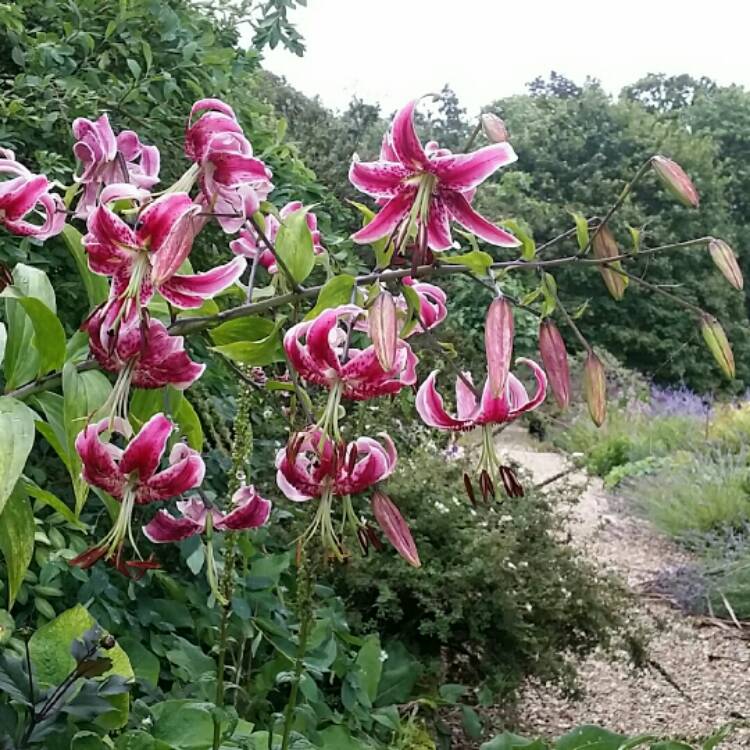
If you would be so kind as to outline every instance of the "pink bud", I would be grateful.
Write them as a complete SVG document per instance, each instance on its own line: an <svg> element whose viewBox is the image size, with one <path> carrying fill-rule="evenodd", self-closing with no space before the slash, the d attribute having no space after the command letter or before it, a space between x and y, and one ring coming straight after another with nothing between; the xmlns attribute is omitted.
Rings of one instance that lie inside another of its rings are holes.
<svg viewBox="0 0 750 750"><path fill-rule="evenodd" d="M553 321L548 318L541 322L539 333L539 348L543 364L548 377L549 383L556 401L563 410L570 405L570 393L571 389L568 357L564 341L559 330Z"/></svg>
<svg viewBox="0 0 750 750"><path fill-rule="evenodd" d="M391 294L385 290L381 290L370 308L368 316L369 320L369 331L379 363L386 372L390 372L394 367L398 337L398 322L395 303Z"/></svg>
<svg viewBox="0 0 750 750"><path fill-rule="evenodd" d="M377 489L372 498L372 508L375 518L385 535L397 551L408 563L417 568L421 566L418 552L409 528L398 509L388 496Z"/></svg>
<svg viewBox="0 0 750 750"><path fill-rule="evenodd" d="M512 307L509 301L502 296L494 299L488 310L485 327L485 345L490 392L493 398L499 397L506 385L513 352L514 326Z"/></svg>
<svg viewBox="0 0 750 750"><path fill-rule="evenodd" d="M496 143L506 142L510 140L509 132L503 120L493 113L483 113L481 116L481 123L484 134L491 142Z"/></svg>
<svg viewBox="0 0 750 750"><path fill-rule="evenodd" d="M609 264L599 263L598 267L606 287L613 298L618 301L623 298L627 284L627 278L617 271L621 268L620 261L614 261ZM620 252L614 236L606 225L597 230L592 243L593 254L595 258L602 260L619 256Z"/></svg>
<svg viewBox="0 0 750 750"><path fill-rule="evenodd" d="M714 263L730 284L737 290L742 290L744 285L743 276L733 250L727 243L720 239L712 238L709 243L709 252Z"/></svg>
<svg viewBox="0 0 750 750"><path fill-rule="evenodd" d="M604 423L606 416L606 377L603 364L592 349L587 354L584 366L584 392L591 418L595 425L599 427Z"/></svg>
<svg viewBox="0 0 750 750"><path fill-rule="evenodd" d="M657 155L651 158L651 165L659 178L668 191L684 205L695 208L699 206L699 196L696 189L691 180L682 168L675 162L662 155Z"/></svg>
<svg viewBox="0 0 750 750"><path fill-rule="evenodd" d="M731 379L735 377L735 364L732 350L723 328L719 322L714 316L707 314L702 314L700 323L701 331L704 339L715 360L727 377Z"/></svg>

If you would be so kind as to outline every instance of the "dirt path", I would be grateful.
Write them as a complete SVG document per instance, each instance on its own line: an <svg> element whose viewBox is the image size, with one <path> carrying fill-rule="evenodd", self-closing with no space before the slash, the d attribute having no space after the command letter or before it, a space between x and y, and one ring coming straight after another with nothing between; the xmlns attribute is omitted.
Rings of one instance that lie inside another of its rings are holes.
<svg viewBox="0 0 750 750"><path fill-rule="evenodd" d="M558 735L581 723L596 723L627 734L650 733L699 739L730 720L750 719L750 643L739 638L735 632L704 624L701 620L686 616L666 604L637 595L635 615L650 637L649 656L668 674L679 690L655 669L635 674L629 664L594 655L580 665L580 682L585 694L578 702L565 699L547 685L530 685L525 692L520 707L520 720L529 733ZM574 509L571 524L573 540L591 560L622 577L634 592L663 569L688 561L686 555L654 531L646 522L621 513L603 490L599 480L588 481L583 474L573 474L571 480L581 484L582 498ZM519 427L504 432L500 444L509 456L530 470L538 483L566 468L566 459L560 454L536 450L533 442ZM719 747L728 750L750 748L750 729L738 730Z"/></svg>

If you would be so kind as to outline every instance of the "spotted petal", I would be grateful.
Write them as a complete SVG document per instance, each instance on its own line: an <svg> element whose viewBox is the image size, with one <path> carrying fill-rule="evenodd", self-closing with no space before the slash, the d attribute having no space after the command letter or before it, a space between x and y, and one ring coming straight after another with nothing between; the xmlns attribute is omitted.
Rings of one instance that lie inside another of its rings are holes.
<svg viewBox="0 0 750 750"><path fill-rule="evenodd" d="M349 178L353 185L362 192L375 198L391 199L400 191L403 180L412 174L412 170L402 164L385 161L361 162L355 159L351 164L349 172Z"/></svg>
<svg viewBox="0 0 750 750"><path fill-rule="evenodd" d="M168 439L174 427L171 421L161 413L157 413L145 423L136 437L131 440L124 452L120 464L120 470L125 476L136 471L140 482L144 482L152 476L158 467L167 444Z"/></svg>
<svg viewBox="0 0 750 750"><path fill-rule="evenodd" d="M165 510L159 510L148 524L142 527L145 536L152 542L157 544L178 542L203 532L203 525L188 517L176 518Z"/></svg>
<svg viewBox="0 0 750 750"><path fill-rule="evenodd" d="M174 275L158 287L158 291L168 300L177 307L181 309L190 309L200 307L206 299L210 299L236 282L241 276L246 266L246 261L244 257L237 257L228 263L214 268L207 272L191 275Z"/></svg>
<svg viewBox="0 0 750 750"><path fill-rule="evenodd" d="M500 168L516 161L517 157L511 145L506 142L487 146L469 154L453 154L432 159L432 168L440 183L441 188L462 192L475 188Z"/></svg>
<svg viewBox="0 0 750 750"><path fill-rule="evenodd" d="M244 486L235 492L232 498L234 509L220 520L215 522L215 528L222 531L230 530L238 531L257 528L265 524L269 520L271 509L271 503L256 492L254 486Z"/></svg>
<svg viewBox="0 0 750 750"><path fill-rule="evenodd" d="M392 233L410 211L416 195L416 187L410 186L402 189L382 207L379 213L364 227L352 236L353 241L362 244L371 243Z"/></svg>
<svg viewBox="0 0 750 750"><path fill-rule="evenodd" d="M412 100L397 113L391 126L391 139L392 145L401 162L410 169L421 170L428 166L429 160L417 135L414 125L414 113L418 100Z"/></svg>
<svg viewBox="0 0 750 750"><path fill-rule="evenodd" d="M503 247L518 247L521 243L513 235L491 223L472 208L465 196L460 193L446 190L442 195L448 210L453 218L466 229L490 244Z"/></svg>

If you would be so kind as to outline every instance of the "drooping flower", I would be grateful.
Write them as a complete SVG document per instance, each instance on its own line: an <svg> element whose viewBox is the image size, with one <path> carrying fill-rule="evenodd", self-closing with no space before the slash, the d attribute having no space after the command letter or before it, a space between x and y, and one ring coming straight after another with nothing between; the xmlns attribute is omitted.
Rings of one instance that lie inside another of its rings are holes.
<svg viewBox="0 0 750 750"><path fill-rule="evenodd" d="M199 167L199 181L202 192L201 200L216 216L219 223L227 233L237 232L257 210L273 189L271 170L259 159L253 156L252 146L245 136L231 107L219 99L204 99L196 102L191 109L185 133L185 153Z"/></svg>
<svg viewBox="0 0 750 750"><path fill-rule="evenodd" d="M103 557L111 559L118 555L125 541L129 539L134 551L139 553L132 534L131 519L135 506L168 499L199 486L203 479L205 468L203 461L198 453L183 443L177 443L169 454L169 466L162 471L158 470L174 425L167 417L159 412L145 423L138 434L131 439L132 429L124 420L106 420L86 426L77 437L75 446L82 462L82 476L91 485L105 491L120 503L120 511L113 527L101 542L70 562L87 568ZM115 433L129 440L123 450L110 440ZM106 432L106 440L101 439Z"/></svg>
<svg viewBox="0 0 750 750"><path fill-rule="evenodd" d="M326 310L313 320L300 322L288 330L284 338L284 347L292 365L302 378L309 382L324 386L348 399L365 400L379 396L396 394L403 388L416 382L416 357L408 344L401 339L397 341L393 367L389 370L384 370L372 345L362 350L348 346L346 361L343 356L348 338L347 332L341 327L344 322L351 322L364 313L363 309L353 303Z"/></svg>
<svg viewBox="0 0 750 750"><path fill-rule="evenodd" d="M347 444L339 440L333 440L316 426L291 437L286 447L278 452L276 459L277 484L286 497L296 502L301 502L316 498L320 501L313 521L303 537L307 541L320 530L325 548L338 558L344 557L342 542L333 527L332 511L334 499L339 498L342 502L342 529L348 525L356 535L362 530L362 524L354 512L350 496L362 492L391 476L398 461L394 444L387 435L382 435L382 443L370 437L361 437Z"/></svg>
<svg viewBox="0 0 750 750"><path fill-rule="evenodd" d="M146 305L156 291L177 307L182 309L197 308L205 301L237 281L246 266L245 258L236 258L207 272L190 275L178 275L178 270L190 254L194 239L204 222L197 214L202 210L187 194L178 192L164 195L141 210L134 228L120 218L104 202L97 207L88 220L88 231L83 240L88 255L90 269L96 273L113 277L113 296L123 301L133 300L142 305ZM114 196L114 192L107 195L111 200Z"/></svg>
<svg viewBox="0 0 750 750"><path fill-rule="evenodd" d="M443 252L452 246L450 223L451 219L490 244L506 247L514 247L520 244L511 234L493 224L473 209L471 203L475 189L499 168L515 161L517 156L508 142L497 143L480 149L470 154L452 154L446 149L440 149L434 142L423 148L415 130L414 121L415 99L398 112L384 141L380 160L372 162L353 161L349 173L350 181L361 191L384 203L376 218L352 236L357 243L370 243L387 236L396 235L396 247L402 247L409 238L416 235L419 248Z"/></svg>
<svg viewBox="0 0 750 750"><path fill-rule="evenodd" d="M270 274L277 274L278 268L274 255L259 238L253 227L247 227L241 231L238 238L230 242L230 248L236 255L240 255L253 260L259 252L260 254L258 261ZM264 233L271 244L275 243L281 224L287 217L304 208L301 201L293 201L285 205L279 213L281 222L272 214L266 215ZM317 226L317 218L314 213L306 212L306 221L311 233L313 244L313 249L316 255L324 253L325 249L321 243L321 235Z"/></svg>
<svg viewBox="0 0 750 750"><path fill-rule="evenodd" d="M536 390L531 396L519 379L507 370L511 354L508 342L508 331L512 331L512 319L495 300L488 313L485 334L485 341L488 375L480 396L475 392L470 373L464 372L456 381L456 415L450 414L445 407L443 399L436 387L437 370L433 371L417 390L416 407L421 418L428 426L447 431L465 431L478 427L482 428L482 450L478 466L480 473L480 487L485 498L494 494L494 484L501 480L506 488L514 483L509 481L511 470L503 465L496 453L491 426L509 422L538 407L546 397L547 378L542 368L530 359L520 358L516 361L531 368L536 382ZM504 383L499 394L493 395L494 385L499 380ZM473 496L468 475L465 479L470 500ZM494 383L491 374L496 373Z"/></svg>
<svg viewBox="0 0 750 750"><path fill-rule="evenodd" d="M148 524L143 527L144 535L155 544L177 542L205 532L210 515L212 529L219 531L241 531L257 528L265 524L269 519L271 510L271 502L259 495L253 486L243 486L232 495L232 509L225 515L215 507L208 508L202 499L195 497L175 503L182 517L175 517L166 510L159 510Z"/></svg>
<svg viewBox="0 0 750 750"><path fill-rule="evenodd" d="M60 196L49 192L50 188L49 180L44 175L35 175L15 159L14 152L8 149L0 148L0 223L13 234L24 236L32 236L40 240L45 240L60 233L65 223L65 208ZM42 224L29 222L27 218L31 213L42 218Z"/></svg>
<svg viewBox="0 0 750 750"><path fill-rule="evenodd" d="M85 187L74 216L86 219L94 209L102 186L120 183L129 183L139 188L150 189L159 181L160 155L157 147L143 144L135 131L125 130L115 136L107 115L103 114L95 122L83 117L74 120L72 128L76 142L72 150L82 167L81 174L75 179Z"/></svg>
<svg viewBox="0 0 750 750"><path fill-rule="evenodd" d="M130 387L149 389L159 388L169 385L179 390L184 390L194 383L203 373L205 366L193 362L184 348L184 339L179 336L171 336L162 322L144 315L140 317L135 307L119 316L117 305L110 302L99 307L80 327L88 333L91 353L105 371L118 374L118 379L112 391L111 404L112 414L127 417L125 400Z"/></svg>

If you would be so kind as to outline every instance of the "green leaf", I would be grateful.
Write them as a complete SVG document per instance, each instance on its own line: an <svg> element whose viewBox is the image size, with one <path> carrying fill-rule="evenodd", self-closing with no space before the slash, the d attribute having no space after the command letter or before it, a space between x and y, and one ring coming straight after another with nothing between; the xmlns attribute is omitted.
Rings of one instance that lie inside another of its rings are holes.
<svg viewBox="0 0 750 750"><path fill-rule="evenodd" d="M133 637L125 637L118 640L119 644L127 654L136 678L157 687L160 669L160 663L158 658L140 642Z"/></svg>
<svg viewBox="0 0 750 750"><path fill-rule="evenodd" d="M551 316L557 306L557 284L555 279L550 273L544 273L541 287L541 291L544 298L541 312L543 317Z"/></svg>
<svg viewBox="0 0 750 750"><path fill-rule="evenodd" d="M526 738L507 732L497 736L490 741L481 745L479 750L519 750L523 747L523 750L547 750L548 745L541 740L533 740Z"/></svg>
<svg viewBox="0 0 750 750"><path fill-rule="evenodd" d="M396 703L404 703L410 698L415 684L421 675L422 667L418 660L413 657L402 643L398 641L394 641L386 645L385 649L388 656L383 667L375 705L380 707Z"/></svg>
<svg viewBox="0 0 750 750"><path fill-rule="evenodd" d="M88 495L88 485L80 476L82 465L75 447L75 439L88 421L95 418L98 411L106 402L112 390L108 379L99 371L79 372L72 363L68 361L63 368L62 380L63 400L62 424L65 431L65 449L68 457L69 471L76 499L76 516L79 516Z"/></svg>
<svg viewBox="0 0 750 750"><path fill-rule="evenodd" d="M7 331L6 327L4 323L0 322L0 364L2 364L4 358L6 345L7 341Z"/></svg>
<svg viewBox="0 0 750 750"><path fill-rule="evenodd" d="M579 248L581 251L585 250L589 243L589 228L587 219L582 215L575 212L570 212L576 224L576 235Z"/></svg>
<svg viewBox="0 0 750 750"><path fill-rule="evenodd" d="M104 742L100 735L89 731L82 731L76 733L72 739L70 746L71 750L108 750L112 746Z"/></svg>
<svg viewBox="0 0 750 750"><path fill-rule="evenodd" d="M474 274L478 276L485 276L487 273L493 261L492 256L483 251L477 250L473 250L469 252L461 255L447 256L440 257L441 263L453 265L462 265L468 268Z"/></svg>
<svg viewBox="0 0 750 750"><path fill-rule="evenodd" d="M60 683L71 671L75 665L75 660L70 653L71 643L96 624L94 619L82 605L78 605L62 613L52 621L38 629L29 640L29 646L36 677L42 685L51 686ZM96 723L107 729L118 729L126 724L129 711L129 695L125 693L107 698L113 706L113 710L99 717ZM118 675L130 680L135 677L126 653L118 644L106 652L106 657L112 660L112 667L102 676Z"/></svg>
<svg viewBox="0 0 750 750"><path fill-rule="evenodd" d="M211 747L213 738L213 727L212 704L195 702L186 700L169 700L152 706L151 710L155 721L151 732L154 738L180 750L205 750Z"/></svg>
<svg viewBox="0 0 750 750"><path fill-rule="evenodd" d="M66 338L63 326L57 316L40 300L26 296L13 286L8 286L0 293L0 297L7 299L14 299L21 305L31 321L34 333L30 343L37 351L39 364L36 375L43 375L60 368L65 360Z"/></svg>
<svg viewBox="0 0 750 750"><path fill-rule="evenodd" d="M509 219L502 222L503 226L510 230L513 234L521 243L521 259L528 261L533 260L536 254L536 244L527 226L518 220L514 219Z"/></svg>
<svg viewBox="0 0 750 750"><path fill-rule="evenodd" d="M33 556L34 546L35 523L30 500L19 483L9 497L0 516L0 548L6 564L8 589L8 610L12 609L17 594Z"/></svg>
<svg viewBox="0 0 750 750"><path fill-rule="evenodd" d="M469 706L461 704L460 709L462 717L462 725L464 730L468 737L475 740L480 738L482 735L483 729L481 721L479 716L475 710Z"/></svg>
<svg viewBox="0 0 750 750"><path fill-rule="evenodd" d="M106 300L109 292L109 286L106 278L94 273L89 269L87 258L82 241L82 234L71 225L66 224L63 229L62 235L68 249L73 257L87 294L90 308L95 307Z"/></svg>
<svg viewBox="0 0 750 750"><path fill-rule="evenodd" d="M367 637L364 642L357 655L355 662L359 668L361 683L365 690L369 698L371 703L375 701L382 672L383 667L383 663L381 659L381 647L379 635L375 634Z"/></svg>
<svg viewBox="0 0 750 750"><path fill-rule="evenodd" d="M730 722L730 723L724 725L714 732L714 733L704 740L701 750L713 750L731 734L735 731L735 724Z"/></svg>
<svg viewBox="0 0 750 750"><path fill-rule="evenodd" d="M263 366L285 360L279 329L283 323L283 318L275 322L255 315L227 322L210 331L210 336L216 345L213 350L240 364L251 366Z"/></svg>
<svg viewBox="0 0 750 750"><path fill-rule="evenodd" d="M140 78L142 70L140 65L135 60L131 59L127 59L126 63L134 79L138 80Z"/></svg>
<svg viewBox="0 0 750 750"><path fill-rule="evenodd" d="M319 733L321 744L320 746L326 750L368 750L369 746L357 739L352 737L349 731L346 727L338 725L332 725L323 730Z"/></svg>
<svg viewBox="0 0 750 750"><path fill-rule="evenodd" d="M629 739L626 737L594 725L581 725L559 739L554 746L555 750L619 750L620 746Z"/></svg>
<svg viewBox="0 0 750 750"><path fill-rule="evenodd" d="M467 689L464 685L448 683L440 686L439 691L440 698L449 703L458 703L461 698L467 693Z"/></svg>
<svg viewBox="0 0 750 750"><path fill-rule="evenodd" d="M640 249L641 242L641 238L642 230L638 228L628 225L627 227L631 237L633 249L633 253L638 253Z"/></svg>
<svg viewBox="0 0 750 750"><path fill-rule="evenodd" d="M8 296L5 301L5 320L7 327L7 339L3 364L7 390L11 390L36 378L40 368L40 354L32 343L35 336L35 328L34 324L19 300ZM52 313L56 313L56 304L54 291L45 273L38 269L19 263L13 270L14 287L23 297L35 299L44 304Z"/></svg>
<svg viewBox="0 0 750 750"><path fill-rule="evenodd" d="M340 305L349 303L355 280L353 276L346 274L341 274L328 280L320 291L315 305L305 317L304 320L310 320L315 318L323 311Z"/></svg>
<svg viewBox="0 0 750 750"><path fill-rule="evenodd" d="M315 256L311 232L307 224L307 210L303 208L288 215L282 222L276 238L275 251L277 255L289 271L295 283L299 284L305 280L312 271L315 263Z"/></svg>
<svg viewBox="0 0 750 750"><path fill-rule="evenodd" d="M23 488L30 496L48 506L58 513L69 523L85 531L88 527L76 517L73 511L58 497L52 493L40 487L30 479L24 478L22 480Z"/></svg>
<svg viewBox="0 0 750 750"><path fill-rule="evenodd" d="M35 415L24 403L10 397L0 396L0 514L5 505L24 469L26 461L34 443L34 427Z"/></svg>

